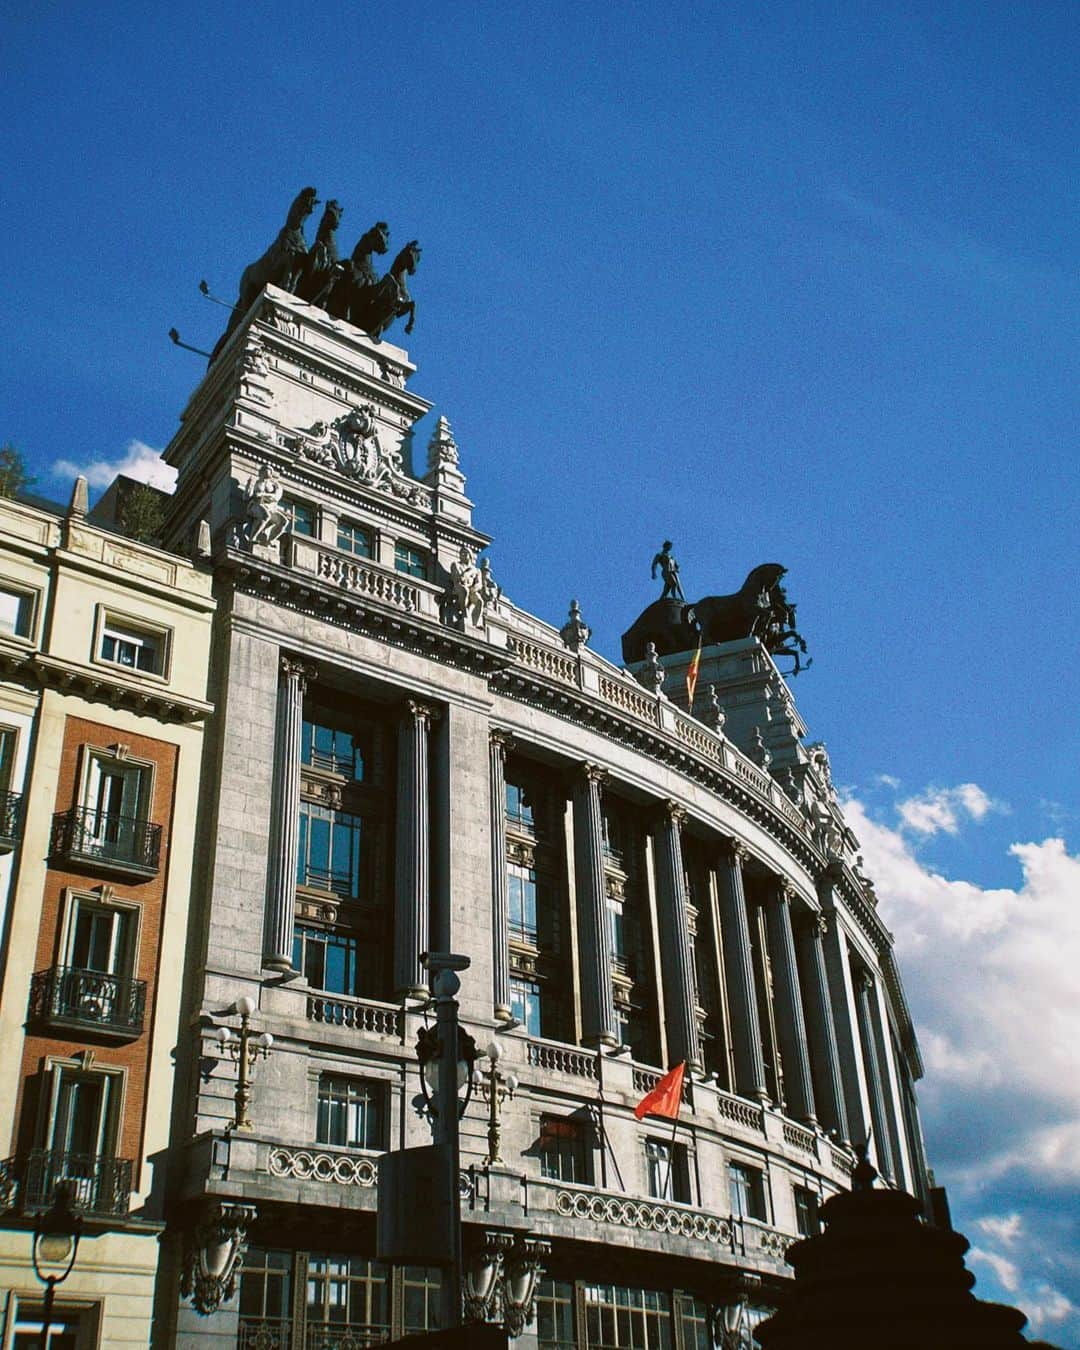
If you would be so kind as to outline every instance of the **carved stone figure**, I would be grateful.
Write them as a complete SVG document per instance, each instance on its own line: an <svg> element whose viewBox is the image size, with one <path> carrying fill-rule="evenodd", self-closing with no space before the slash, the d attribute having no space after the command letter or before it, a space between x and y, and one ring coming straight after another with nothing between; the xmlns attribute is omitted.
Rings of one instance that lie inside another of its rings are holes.
<svg viewBox="0 0 1080 1350"><path fill-rule="evenodd" d="M571 599L568 621L560 630L560 636L565 645L570 649L576 652L586 645L591 635L591 630L583 620L579 603L576 599Z"/></svg>
<svg viewBox="0 0 1080 1350"><path fill-rule="evenodd" d="M295 292L302 298L316 303L316 297L327 294L344 269L339 259L335 235L343 213L343 207L334 199L326 203L311 251L305 256Z"/></svg>
<svg viewBox="0 0 1080 1350"><path fill-rule="evenodd" d="M320 420L304 431L282 434L280 442L305 458L338 471L369 486L386 490L409 501L420 501L425 490L405 473L401 454L395 446L384 446L379 437L375 405L365 404L346 412L331 423Z"/></svg>
<svg viewBox="0 0 1080 1350"><path fill-rule="evenodd" d="M245 492L246 512L246 542L251 547L274 544L289 527L290 518L280 504L283 491L281 484L275 479L269 465L264 463L260 468L257 478L249 481Z"/></svg>
<svg viewBox="0 0 1080 1350"><path fill-rule="evenodd" d="M653 558L651 568L652 579L656 578L657 566L661 569L664 585L661 600L671 598L685 600L679 577L679 566L671 553L672 541L668 540L663 543L662 548Z"/></svg>
<svg viewBox="0 0 1080 1350"><path fill-rule="evenodd" d="M459 552L459 558L451 564L450 573L453 604L458 617L468 624L478 627L482 624L487 603L484 593L484 580L482 572L475 562L472 553L466 545L462 545Z"/></svg>
<svg viewBox="0 0 1080 1350"><path fill-rule="evenodd" d="M495 580L492 571L490 559L485 557L481 563L481 587L486 609L493 609L497 607L501 598L501 588Z"/></svg>
<svg viewBox="0 0 1080 1350"><path fill-rule="evenodd" d="M237 302L225 331L210 355L210 365L216 359L232 332L245 316L256 298L268 283L294 293L303 270L307 255L307 245L303 230L304 223L318 203L316 188L304 187L294 200L289 210L285 224L271 245L262 256L245 268L240 280Z"/></svg>
<svg viewBox="0 0 1080 1350"><path fill-rule="evenodd" d="M371 259L374 254L386 254L389 246L389 229L387 223L379 220L358 240L348 261L342 264L340 273L322 296L316 296L314 303L322 305L331 315L361 326L360 316L379 281Z"/></svg>
<svg viewBox="0 0 1080 1350"><path fill-rule="evenodd" d="M646 646L644 656L644 665L642 670L638 672L637 678L644 687L656 695L660 694L665 678L665 671L660 662L655 644L650 642Z"/></svg>
<svg viewBox="0 0 1080 1350"><path fill-rule="evenodd" d="M412 333L415 317L415 303L410 296L405 277L414 274L421 254L420 244L411 240L397 255L388 273L372 288L361 295L352 307L351 320L366 331L375 341L379 341L395 319L408 315L405 333Z"/></svg>

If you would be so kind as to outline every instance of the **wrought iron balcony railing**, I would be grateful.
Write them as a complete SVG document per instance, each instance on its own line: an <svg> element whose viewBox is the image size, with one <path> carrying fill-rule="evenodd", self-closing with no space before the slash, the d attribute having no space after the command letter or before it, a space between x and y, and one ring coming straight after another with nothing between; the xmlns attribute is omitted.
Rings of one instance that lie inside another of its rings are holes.
<svg viewBox="0 0 1080 1350"><path fill-rule="evenodd" d="M24 795L20 793L7 791L0 793L0 853L9 851L15 847L22 833Z"/></svg>
<svg viewBox="0 0 1080 1350"><path fill-rule="evenodd" d="M81 1214L103 1217L124 1216L130 1208L133 1166L130 1159L120 1159L91 1154L78 1154L39 1149L0 1163L0 1197L11 1208L16 1192L18 1206L25 1214L47 1210L54 1202L57 1183L64 1182L70 1187L72 1207Z"/></svg>
<svg viewBox="0 0 1080 1350"><path fill-rule="evenodd" d="M32 1020L51 1024L86 1028L113 1035L136 1036L143 1031L146 997L146 982L96 971L66 967L55 967L37 972L32 976L29 1012Z"/></svg>
<svg viewBox="0 0 1080 1350"><path fill-rule="evenodd" d="M155 875L159 869L162 826L141 819L80 807L53 815L51 850L54 856L148 877Z"/></svg>

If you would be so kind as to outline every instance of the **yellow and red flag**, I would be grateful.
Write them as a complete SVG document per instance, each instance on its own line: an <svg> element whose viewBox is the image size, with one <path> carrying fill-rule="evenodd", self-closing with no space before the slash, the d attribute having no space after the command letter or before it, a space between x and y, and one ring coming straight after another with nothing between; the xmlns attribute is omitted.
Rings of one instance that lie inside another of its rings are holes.
<svg viewBox="0 0 1080 1350"><path fill-rule="evenodd" d="M693 656L688 670L686 683L688 702L688 711L692 711L699 673L702 650L702 640L700 637L698 646Z"/></svg>
<svg viewBox="0 0 1080 1350"><path fill-rule="evenodd" d="M682 1089L685 1070L685 1062L680 1062L665 1075L650 1092L646 1094L635 1108L634 1115L639 1120L648 1114L664 1117L674 1120L678 1118L682 1097Z"/></svg>

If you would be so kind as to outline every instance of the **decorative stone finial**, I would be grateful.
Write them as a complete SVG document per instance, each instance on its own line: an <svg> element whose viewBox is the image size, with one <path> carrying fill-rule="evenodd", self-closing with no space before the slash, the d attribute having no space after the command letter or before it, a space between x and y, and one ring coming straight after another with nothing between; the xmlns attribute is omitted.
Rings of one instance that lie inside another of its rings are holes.
<svg viewBox="0 0 1080 1350"><path fill-rule="evenodd" d="M209 521L205 519L198 520L192 550L193 558L197 560L205 560L211 556L212 548L211 531Z"/></svg>
<svg viewBox="0 0 1080 1350"><path fill-rule="evenodd" d="M444 416L440 416L430 438L428 448L428 469L430 470L445 466L459 467L459 451L448 419Z"/></svg>
<svg viewBox="0 0 1080 1350"><path fill-rule="evenodd" d="M570 649L576 652L586 645L591 635L591 629L584 623L578 600L572 598L570 605L568 621L560 630L560 636L565 645Z"/></svg>
<svg viewBox="0 0 1080 1350"><path fill-rule="evenodd" d="M665 673L658 656L655 644L651 642L646 644L644 663L644 668L639 672L638 677L640 683L656 695L660 694L665 678Z"/></svg>
<svg viewBox="0 0 1080 1350"><path fill-rule="evenodd" d="M726 715L719 701L714 684L708 684L706 692L705 708L701 716L702 721L718 733L722 733L726 720Z"/></svg>
<svg viewBox="0 0 1080 1350"><path fill-rule="evenodd" d="M856 1191L867 1191L873 1189L874 1181L878 1178L878 1173L869 1159L870 1134L868 1134L865 1141L859 1144L853 1144L853 1148L856 1155L857 1161L852 1173L852 1189Z"/></svg>
<svg viewBox="0 0 1080 1350"><path fill-rule="evenodd" d="M80 475L75 480L68 510L68 518L86 516L89 508L88 501L88 482L85 476Z"/></svg>

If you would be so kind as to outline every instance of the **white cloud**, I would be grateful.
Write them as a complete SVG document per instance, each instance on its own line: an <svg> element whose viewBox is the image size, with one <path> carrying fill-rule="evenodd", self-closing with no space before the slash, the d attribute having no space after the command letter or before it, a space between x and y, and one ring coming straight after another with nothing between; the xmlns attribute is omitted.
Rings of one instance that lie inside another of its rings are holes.
<svg viewBox="0 0 1080 1350"><path fill-rule="evenodd" d="M977 1220L977 1225L982 1232L992 1239L1010 1247L1023 1233L1023 1221L1020 1214L1014 1212L1006 1215L996 1216L990 1215L982 1217Z"/></svg>
<svg viewBox="0 0 1080 1350"><path fill-rule="evenodd" d="M1038 1327L1048 1323L1057 1324L1080 1312L1080 1308L1066 1295L1047 1284L1041 1284L1035 1291L1034 1296L1029 1298L1024 1307L1033 1326Z"/></svg>
<svg viewBox="0 0 1080 1350"><path fill-rule="evenodd" d="M1016 1293L1020 1286L1020 1270L1016 1264L1000 1254L978 1248L973 1246L967 1254L967 1262L972 1263L984 1262L991 1267L1003 1289L1012 1294Z"/></svg>
<svg viewBox="0 0 1080 1350"><path fill-rule="evenodd" d="M921 795L897 803L897 810L904 828L928 837L942 832L956 836L965 817L979 822L992 810L1005 810L1002 805L994 801L975 783L965 783L953 788L931 788ZM879 776L878 782L886 782L884 776Z"/></svg>
<svg viewBox="0 0 1080 1350"><path fill-rule="evenodd" d="M82 464L66 459L59 460L53 465L52 474L65 477L85 476L91 488L106 488L119 473L169 492L175 487L176 471L162 460L160 452L138 440L131 440L123 455L114 461L97 460Z"/></svg>

